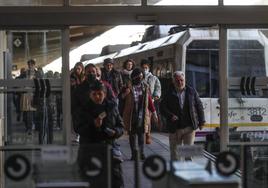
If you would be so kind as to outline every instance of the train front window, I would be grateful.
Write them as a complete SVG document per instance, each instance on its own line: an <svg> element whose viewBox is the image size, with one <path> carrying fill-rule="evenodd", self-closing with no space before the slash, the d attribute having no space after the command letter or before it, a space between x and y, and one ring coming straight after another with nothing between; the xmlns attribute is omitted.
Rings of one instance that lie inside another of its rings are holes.
<svg viewBox="0 0 268 188"><path fill-rule="evenodd" d="M244 76L264 76L266 75L265 70L264 47L259 43L261 42L254 40L244 40L246 41L238 40L229 40L228 43L228 48L229 46L228 52L229 72L229 76L235 77Z"/></svg>
<svg viewBox="0 0 268 188"><path fill-rule="evenodd" d="M218 77L219 73L219 61L218 63L219 54L218 53L219 45L218 41L214 40L195 40L188 45L186 55L186 71L187 83L192 86L195 87L202 97L211 97L215 98L219 97L219 87L218 89L219 81ZM255 40L233 39L228 40L228 56L229 68L228 73L230 77L253 76L257 77L266 75L265 54L263 45L259 41ZM202 81L207 84L201 87L196 87L201 80L195 75L198 73L206 74L208 76L203 76ZM240 91L230 91L229 94L231 96L241 96ZM251 97L250 95L245 97Z"/></svg>

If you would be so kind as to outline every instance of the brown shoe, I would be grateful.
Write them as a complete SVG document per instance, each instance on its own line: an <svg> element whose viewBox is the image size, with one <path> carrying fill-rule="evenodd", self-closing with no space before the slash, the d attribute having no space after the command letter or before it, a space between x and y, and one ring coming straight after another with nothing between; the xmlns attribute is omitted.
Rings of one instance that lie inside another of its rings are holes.
<svg viewBox="0 0 268 188"><path fill-rule="evenodd" d="M151 135L148 133L146 133L145 136L145 143L147 144L151 144L152 142Z"/></svg>

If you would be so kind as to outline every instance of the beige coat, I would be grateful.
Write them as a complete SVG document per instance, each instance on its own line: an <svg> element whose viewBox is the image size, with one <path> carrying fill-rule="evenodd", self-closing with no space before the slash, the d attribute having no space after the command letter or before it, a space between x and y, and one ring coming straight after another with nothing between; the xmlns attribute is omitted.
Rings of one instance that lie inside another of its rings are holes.
<svg viewBox="0 0 268 188"><path fill-rule="evenodd" d="M21 95L20 102L21 111L36 111L36 107L35 109L32 105L33 101L33 94L31 93L25 93Z"/></svg>
<svg viewBox="0 0 268 188"><path fill-rule="evenodd" d="M124 100L125 100L124 104L123 113L123 119L125 126L125 130L130 131L131 131L131 124L132 116L134 105L134 97L132 85L130 88L131 92L127 95L125 96ZM151 128L150 125L150 115L148 107L148 103L149 89L148 85L146 83L142 83L143 85L143 93L145 94L144 97L144 105L145 111L143 119L144 131L146 133L150 133Z"/></svg>

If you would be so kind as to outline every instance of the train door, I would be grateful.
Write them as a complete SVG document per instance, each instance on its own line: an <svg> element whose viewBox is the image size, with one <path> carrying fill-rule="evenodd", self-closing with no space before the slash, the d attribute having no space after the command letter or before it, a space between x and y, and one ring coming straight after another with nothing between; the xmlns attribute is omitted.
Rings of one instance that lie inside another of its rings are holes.
<svg viewBox="0 0 268 188"><path fill-rule="evenodd" d="M215 132L216 127L219 127L219 103L218 99L219 95L219 90L218 86L219 82L219 63L218 59L219 55L218 44L219 44L217 40L194 40L187 46L186 53L186 82L197 90L202 101L205 113L206 125L202 131L198 131L196 134L197 141L205 141L206 135L212 132Z"/></svg>

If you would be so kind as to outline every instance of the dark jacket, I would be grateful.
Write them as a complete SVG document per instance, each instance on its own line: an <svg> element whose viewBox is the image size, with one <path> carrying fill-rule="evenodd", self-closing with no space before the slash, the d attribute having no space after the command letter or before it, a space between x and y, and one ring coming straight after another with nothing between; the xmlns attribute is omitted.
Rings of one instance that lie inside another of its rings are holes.
<svg viewBox="0 0 268 188"><path fill-rule="evenodd" d="M75 125L74 128L76 132L80 135L80 144L84 144L103 143L112 144L115 139L118 138L123 135L124 125L123 126L123 121L120 115L119 114L117 106L115 102L106 100L100 105L94 103L90 100L89 99L81 108L79 119L76 119ZM102 112L106 112L107 116L103 119L103 123L100 128L96 128L94 121ZM107 128L114 130L117 133L113 136L110 136L108 131L107 133Z"/></svg>
<svg viewBox="0 0 268 188"><path fill-rule="evenodd" d="M112 72L108 73L105 68L102 68L101 70L102 74L101 79L106 81L110 84L111 84L113 90L116 96L118 96L123 85L122 77L121 76L120 72L119 72L114 69L110 71Z"/></svg>
<svg viewBox="0 0 268 188"><path fill-rule="evenodd" d="M161 112L166 118L167 120L167 126L170 133L173 133L181 126L177 124L179 121L172 122L171 119L173 115L176 115L178 118L180 115L179 100L174 86L172 85L169 89L166 95L164 96L160 106ZM202 103L195 89L187 85L186 86L185 100L189 99L189 112L192 124L193 125L190 125L194 130L198 128L199 126L205 122L204 112Z"/></svg>

